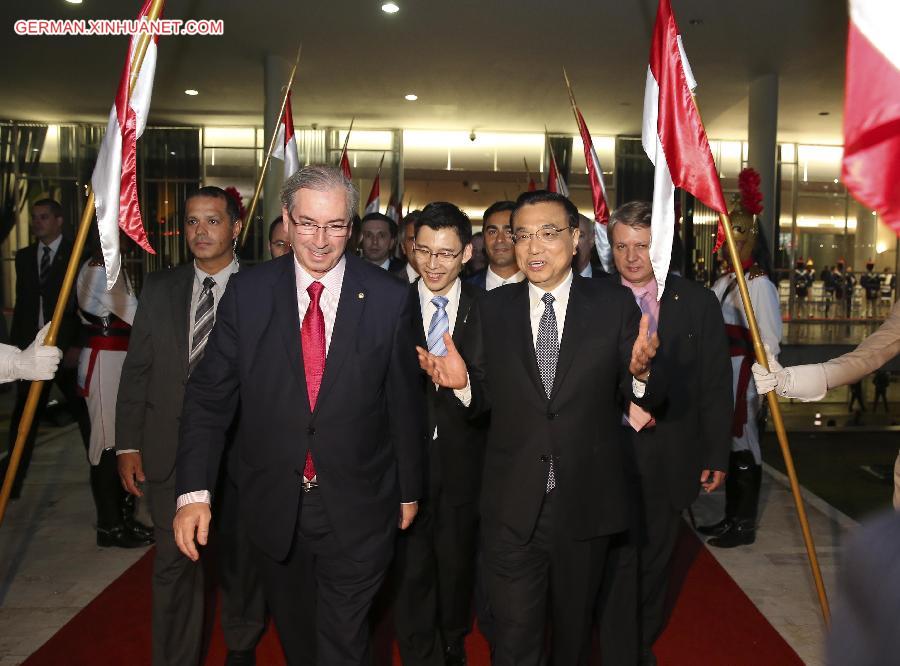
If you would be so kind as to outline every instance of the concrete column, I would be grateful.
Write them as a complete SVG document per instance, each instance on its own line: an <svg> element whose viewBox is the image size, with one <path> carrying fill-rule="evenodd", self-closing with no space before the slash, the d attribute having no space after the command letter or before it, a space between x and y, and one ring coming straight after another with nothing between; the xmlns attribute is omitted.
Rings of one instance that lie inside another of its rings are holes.
<svg viewBox="0 0 900 666"><path fill-rule="evenodd" d="M264 59L264 130L263 159L273 134L277 128L277 115L280 109L284 93L283 88L290 74L291 64L287 59L271 54L267 54ZM281 212L280 193L283 182L283 167L281 162L277 160L270 160L269 168L265 178L263 191L264 205L260 212L264 218L261 227L268 228L268 224Z"/></svg>
<svg viewBox="0 0 900 666"><path fill-rule="evenodd" d="M774 210L776 189L779 185L776 178L778 107L778 88L779 82L777 74L771 73L760 76L749 83L748 139L749 149L748 158L749 166L757 170L762 178L760 187L763 198L763 211L759 219L761 231L774 258L777 247L777 211Z"/></svg>
<svg viewBox="0 0 900 666"><path fill-rule="evenodd" d="M865 272L865 264L870 259L877 264L877 256L876 249L878 226L877 218L872 215L870 210L857 203L856 208L856 229L853 242L852 256L847 257L847 261L853 268L855 272Z"/></svg>

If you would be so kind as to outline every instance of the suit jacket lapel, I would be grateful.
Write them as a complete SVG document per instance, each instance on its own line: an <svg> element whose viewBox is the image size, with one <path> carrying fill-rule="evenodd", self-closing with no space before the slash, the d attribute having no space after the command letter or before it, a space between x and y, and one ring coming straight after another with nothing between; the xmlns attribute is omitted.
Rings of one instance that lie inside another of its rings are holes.
<svg viewBox="0 0 900 666"><path fill-rule="evenodd" d="M517 286L514 294L509 303L510 313L508 320L512 324L511 340L516 340L516 345L519 350L517 354L541 399L546 400L546 395L538 368L531 327L530 310L530 301L528 291L528 281L523 281Z"/></svg>
<svg viewBox="0 0 900 666"><path fill-rule="evenodd" d="M460 285L461 287L460 296L455 325L452 337L457 346L462 338L462 330L464 330L469 312L474 302L474 298L470 292L470 286L464 282Z"/></svg>
<svg viewBox="0 0 900 666"><path fill-rule="evenodd" d="M271 292L272 298L273 321L281 336L288 359L288 363L297 382L299 392L302 396L303 406L309 412L309 400L302 354L301 349L301 327L297 299L297 289L293 253L277 260L282 262L282 269L278 274Z"/></svg>
<svg viewBox="0 0 900 666"><path fill-rule="evenodd" d="M361 261L348 255L338 308L326 361L324 373L317 401L316 412L335 382L345 361L356 343L359 323L365 307L366 289L356 271L355 261Z"/></svg>
<svg viewBox="0 0 900 666"><path fill-rule="evenodd" d="M173 309L174 335L179 359L180 357L183 373L187 375L189 363L190 342L188 339L189 335L191 299L194 276L194 270L193 261L179 269L172 300L170 302Z"/></svg>
<svg viewBox="0 0 900 666"><path fill-rule="evenodd" d="M555 397L575 357L580 343L587 329L588 315L586 298L581 290L583 278L574 275L570 291L556 372L554 378L554 385L551 395L551 400Z"/></svg>
<svg viewBox="0 0 900 666"><path fill-rule="evenodd" d="M411 284L410 291L410 297L412 304L412 312L414 316L412 324L413 328L413 336L417 344L427 350L427 341L423 323L421 305L418 290L418 278Z"/></svg>

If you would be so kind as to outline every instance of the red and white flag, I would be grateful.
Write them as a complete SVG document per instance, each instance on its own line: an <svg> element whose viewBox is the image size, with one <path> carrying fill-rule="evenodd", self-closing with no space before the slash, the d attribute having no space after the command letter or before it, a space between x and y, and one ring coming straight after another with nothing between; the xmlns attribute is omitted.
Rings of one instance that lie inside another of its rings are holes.
<svg viewBox="0 0 900 666"><path fill-rule="evenodd" d="M396 223L399 225L401 216L401 205L398 201L393 191L392 191L385 213L389 217Z"/></svg>
<svg viewBox="0 0 900 666"><path fill-rule="evenodd" d="M373 182L371 190L367 200L364 212L364 216L373 213L378 213L380 210L380 168L378 174L377 172Z"/></svg>
<svg viewBox="0 0 900 666"><path fill-rule="evenodd" d="M284 162L284 179L286 180L299 171L300 167L297 145L292 117L291 102L291 93L289 90L282 118L279 124L272 156Z"/></svg>
<svg viewBox="0 0 900 666"><path fill-rule="evenodd" d="M120 229L148 252L155 253L150 244L143 226L137 193L136 166L136 142L145 129L150 105L157 55L158 35L152 35L148 43L133 92L129 95L131 65L139 39L139 35L132 35L126 59L106 130L91 179L91 184L94 194L100 241L105 264L108 290L112 288L118 279L121 266L119 239ZM146 0L137 18L138 21L146 20L152 1Z"/></svg>
<svg viewBox="0 0 900 666"><path fill-rule="evenodd" d="M614 268L610 244L608 238L606 228L610 213L607 201L602 169L589 131L580 110L575 105L575 111L584 150L591 190L595 222L594 226L595 246L603 268L608 273L612 273Z"/></svg>
<svg viewBox="0 0 900 666"><path fill-rule="evenodd" d="M844 151L842 169L842 181L856 199L876 211L895 232L900 235L900 120L900 40L896 34L900 22L900 4L895 0L849 0L850 21L848 38L844 122Z"/></svg>
<svg viewBox="0 0 900 666"><path fill-rule="evenodd" d="M686 190L710 208L724 214L727 210L716 167L703 125L691 94L696 86L668 0L660 0L652 37L649 66L647 75L643 113L642 145L655 170L650 255L660 299L663 293L670 261L675 225L674 193L676 186ZM715 249L721 245L724 235L720 226Z"/></svg>
<svg viewBox="0 0 900 666"><path fill-rule="evenodd" d="M560 174L552 148L550 148L550 163L548 173L548 177L546 189L551 192L558 193L565 197L569 197L569 191L565 181Z"/></svg>
<svg viewBox="0 0 900 666"><path fill-rule="evenodd" d="M340 160L340 168L343 174L348 180L352 180L352 175L349 160L347 155L346 150L342 152Z"/></svg>

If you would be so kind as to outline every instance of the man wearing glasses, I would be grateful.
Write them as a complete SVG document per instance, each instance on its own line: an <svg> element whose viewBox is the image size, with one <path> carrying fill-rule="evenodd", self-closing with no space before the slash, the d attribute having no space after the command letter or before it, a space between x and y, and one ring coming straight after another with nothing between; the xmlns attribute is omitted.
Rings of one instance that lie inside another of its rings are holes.
<svg viewBox="0 0 900 666"><path fill-rule="evenodd" d="M525 283L499 287L475 303L469 316L462 358L450 336L445 336L445 357L419 347L419 363L438 385L451 388L473 414L491 412L481 494L482 546L489 600L495 621L494 666L542 664L548 604L551 611L552 664L580 664L590 640L590 617L611 537L627 528L629 509L621 433L622 403L629 400L649 410L665 392L665 380L657 363L651 366L659 338L647 336L647 324L629 291L607 280L589 280L573 274L571 265L578 238L578 211L568 199L556 193L538 191L521 194L511 215L516 258L526 277Z"/></svg>
<svg viewBox="0 0 900 666"><path fill-rule="evenodd" d="M483 214L483 234L488 263L486 268L471 275L466 281L488 291L508 283L516 283L524 280L524 275L516 264L516 257L513 250L512 235L510 227L510 214L515 205L513 201L498 201L491 205Z"/></svg>
<svg viewBox="0 0 900 666"><path fill-rule="evenodd" d="M177 469L178 510L174 522L177 544L190 559L198 559L197 544L206 544L209 521L210 466L221 456L226 432L236 409L240 412L236 437L241 514L257 552L263 587L289 664L357 665L370 662L368 612L392 559L397 531L411 525L423 494L424 409L421 376L416 366L409 287L381 269L346 253L351 213L358 205L358 192L337 168L310 164L289 178L282 191L283 217L294 252L237 275L222 298L206 351L186 387ZM308 639L312 623L315 639Z"/></svg>
<svg viewBox="0 0 900 666"><path fill-rule="evenodd" d="M414 526L399 537L395 564L396 598L393 610L398 643L403 664L433 664L437 666L465 664L464 639L470 628L478 527L478 508L486 429L484 417L470 421L466 410L449 390L428 382L424 389L427 406L429 443L427 453L428 467L426 489ZM472 229L468 217L452 203L437 202L428 204L416 219L413 254L422 276L410 289L414 309L413 334L419 345L438 355L445 353L444 332L458 342L465 336L469 311L483 290L459 280L460 273L472 254Z"/></svg>

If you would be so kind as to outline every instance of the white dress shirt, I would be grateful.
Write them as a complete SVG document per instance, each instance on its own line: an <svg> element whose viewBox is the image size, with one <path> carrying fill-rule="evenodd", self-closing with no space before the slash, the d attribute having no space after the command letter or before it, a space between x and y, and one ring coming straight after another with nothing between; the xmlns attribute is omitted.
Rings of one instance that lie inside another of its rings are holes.
<svg viewBox="0 0 900 666"><path fill-rule="evenodd" d="M346 260L343 256L336 265L323 276L316 280L301 266L295 255L294 259L295 277L299 318L298 327L302 325L303 320L310 304L310 299L307 289L313 281L319 281L323 286L319 303L323 314L325 325L325 344L326 360L330 346L339 303L346 265Z"/></svg>
<svg viewBox="0 0 900 666"><path fill-rule="evenodd" d="M214 280L215 284L212 290L214 300L213 313L217 310L220 299L226 289L229 278L239 270L239 264L235 258L229 265L215 274L211 275L200 269L194 261L195 277L192 286L191 305L189 311L188 342L189 346L188 353L190 357L190 348L192 341L196 312L200 296L203 290L203 282L208 276Z"/></svg>
<svg viewBox="0 0 900 666"><path fill-rule="evenodd" d="M591 264L589 262L585 267L580 273L581 277L589 278L593 278L593 273Z"/></svg>
<svg viewBox="0 0 900 666"><path fill-rule="evenodd" d="M378 264L381 269L388 270L389 268L391 259L389 256L383 263L379 264Z"/></svg>
<svg viewBox="0 0 900 666"><path fill-rule="evenodd" d="M408 281L411 285L419 276L419 275L413 267L412 268L411 262L408 262L405 268Z"/></svg>
<svg viewBox="0 0 900 666"><path fill-rule="evenodd" d="M40 275L40 266L45 247L50 249L49 258L49 265L52 266L62 240L62 235L58 235L51 243L46 244L42 241L38 242L37 253L37 265L38 275ZM45 325L43 303L42 295L39 299L38 320L38 331Z"/></svg>
<svg viewBox="0 0 900 666"><path fill-rule="evenodd" d="M486 273L485 284L485 289L489 291L505 284L518 283L525 279L524 273L519 271L509 278L503 278L498 275L488 266Z"/></svg>

